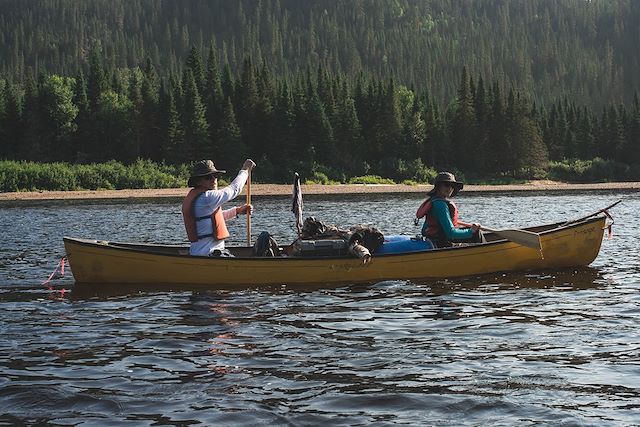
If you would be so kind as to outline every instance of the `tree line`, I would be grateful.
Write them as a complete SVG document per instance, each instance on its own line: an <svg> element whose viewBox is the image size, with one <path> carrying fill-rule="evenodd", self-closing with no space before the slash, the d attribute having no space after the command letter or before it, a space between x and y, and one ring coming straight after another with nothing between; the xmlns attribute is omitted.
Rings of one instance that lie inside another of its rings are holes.
<svg viewBox="0 0 640 427"><path fill-rule="evenodd" d="M611 104L596 112L565 97L545 107L531 102L524 91L494 77L472 76L464 66L458 74L457 92L443 107L428 90L408 87L391 78L380 79L362 72L353 78L340 73L332 73L323 66L298 72L290 78L277 76L265 62L255 63L249 55L235 74L228 63L219 68L215 46L210 45L205 54L195 46L190 49L179 74L160 77L150 58L141 67L111 68L104 64L105 57L99 47L90 52L88 63L71 76L29 72L23 83L0 80L0 159L46 162L98 163L114 160L130 165L140 158L176 166L203 158L213 158L218 166L233 170L249 155L259 163L255 178L265 182L289 182L294 170L306 177L323 176L343 183L351 177L371 174L401 180L427 181L433 168L460 171L470 179L543 178L553 164L600 159L616 171L608 179L634 179L640 175L640 103L636 92L630 104Z"/></svg>
<svg viewBox="0 0 640 427"><path fill-rule="evenodd" d="M99 41L104 66L109 69L132 69L149 57L162 77L182 74L183 61L193 45L202 51L212 44L220 69L227 63L234 74L242 71L245 55L269 64L274 74L293 81L300 72L321 67L333 75L342 74L352 79L361 72L381 80L393 78L395 83L428 91L437 104L443 106L456 95L460 70L466 65L471 75L492 76L510 86L517 87L538 105L547 105L566 95L577 104L599 109L611 103L632 103L633 92L627 89L640 87L640 32L640 2L633 0L539 0L523 1L489 0L356 0L348 1L320 0L194 0L186 1L118 0L2 0L0 9L0 75L11 82L24 81L30 68L37 74L72 76L88 59L89 53Z"/></svg>

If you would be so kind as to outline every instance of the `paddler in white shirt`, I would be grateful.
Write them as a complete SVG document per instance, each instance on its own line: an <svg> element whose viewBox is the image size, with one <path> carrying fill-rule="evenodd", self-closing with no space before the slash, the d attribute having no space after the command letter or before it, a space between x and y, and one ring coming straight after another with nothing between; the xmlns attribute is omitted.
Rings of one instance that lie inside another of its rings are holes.
<svg viewBox="0 0 640 427"><path fill-rule="evenodd" d="M245 204L227 209L222 209L223 204L232 200L241 193L251 171L256 165L251 159L247 159L235 179L227 186L222 189L218 189L218 178L227 171L217 169L211 160L202 160L194 164L191 176L188 181L188 185L191 189L183 201L182 210L186 232L190 242L190 254L200 256L234 256L225 247L224 241L229 235L225 221L234 218L239 214L253 213L253 205Z"/></svg>

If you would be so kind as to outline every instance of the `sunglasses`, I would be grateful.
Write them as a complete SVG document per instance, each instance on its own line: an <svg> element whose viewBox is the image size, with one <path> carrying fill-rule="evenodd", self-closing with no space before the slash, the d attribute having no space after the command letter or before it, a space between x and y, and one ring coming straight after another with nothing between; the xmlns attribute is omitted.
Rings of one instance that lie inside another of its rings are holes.
<svg viewBox="0 0 640 427"><path fill-rule="evenodd" d="M204 178L206 178L208 180L216 179L220 176L219 174L211 173L212 174L205 175Z"/></svg>

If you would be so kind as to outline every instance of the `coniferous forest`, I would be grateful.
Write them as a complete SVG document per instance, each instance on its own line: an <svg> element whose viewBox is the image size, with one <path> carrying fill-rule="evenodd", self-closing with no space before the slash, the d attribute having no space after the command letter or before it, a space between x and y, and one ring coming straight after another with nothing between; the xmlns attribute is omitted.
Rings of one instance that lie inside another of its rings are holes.
<svg viewBox="0 0 640 427"><path fill-rule="evenodd" d="M213 158L218 166L233 170L248 156L259 164L254 176L261 181L290 182L293 170L310 179L345 181L354 176L378 175L396 180L428 181L434 170L449 169L475 180L551 178L582 181L640 179L640 3L632 0L536 0L517 2L496 0L446 1L379 0L338 2L325 0L150 1L6 0L0 3L0 161L0 180L5 181L18 160L86 164L115 161L128 165L147 159L166 166L183 165L200 158Z"/></svg>

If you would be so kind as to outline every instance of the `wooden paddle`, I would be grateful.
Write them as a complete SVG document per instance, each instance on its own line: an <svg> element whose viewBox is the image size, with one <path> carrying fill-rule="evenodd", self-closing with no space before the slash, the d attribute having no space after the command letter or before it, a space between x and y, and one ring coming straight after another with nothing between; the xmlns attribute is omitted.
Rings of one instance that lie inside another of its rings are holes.
<svg viewBox="0 0 640 427"><path fill-rule="evenodd" d="M520 245L540 250L542 249L540 238L540 234L533 232L524 230L514 229L497 230L493 229L483 226L481 226L481 229L495 234L503 238Z"/></svg>
<svg viewBox="0 0 640 427"><path fill-rule="evenodd" d="M247 233L247 245L252 247L251 238L251 209L249 208L246 213ZM249 169L248 172L247 188L246 197L246 204L249 205L251 204L251 169Z"/></svg>

